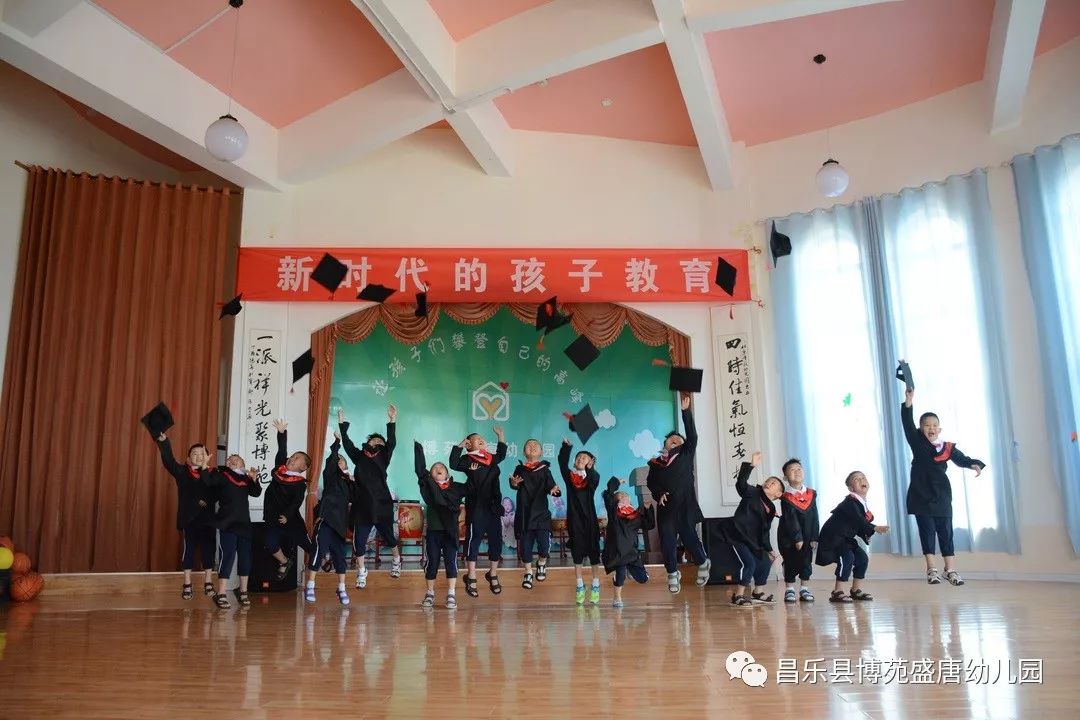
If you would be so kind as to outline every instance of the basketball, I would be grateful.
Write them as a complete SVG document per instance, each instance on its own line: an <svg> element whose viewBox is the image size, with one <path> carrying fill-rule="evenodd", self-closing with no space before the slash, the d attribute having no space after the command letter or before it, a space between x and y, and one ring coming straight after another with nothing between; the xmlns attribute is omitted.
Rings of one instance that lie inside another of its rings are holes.
<svg viewBox="0 0 1080 720"><path fill-rule="evenodd" d="M10 548L0 546L0 570L7 570L11 568L14 560L14 555Z"/></svg>
<svg viewBox="0 0 1080 720"><path fill-rule="evenodd" d="M25 573L31 570L32 565L29 557L26 553L20 552L16 552L13 556L13 560L10 567L13 575L17 575Z"/></svg>
<svg viewBox="0 0 1080 720"><path fill-rule="evenodd" d="M14 552L14 542L10 537L6 536L0 536L0 547L8 548Z"/></svg>
<svg viewBox="0 0 1080 720"><path fill-rule="evenodd" d="M12 600L19 602L24 602L34 599L42 589L44 584L43 576L35 572L28 572L12 579L9 593Z"/></svg>

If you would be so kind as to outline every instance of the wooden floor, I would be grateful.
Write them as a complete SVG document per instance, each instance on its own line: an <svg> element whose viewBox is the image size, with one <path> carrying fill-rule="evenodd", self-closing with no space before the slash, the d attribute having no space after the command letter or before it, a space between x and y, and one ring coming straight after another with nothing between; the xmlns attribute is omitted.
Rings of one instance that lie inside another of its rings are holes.
<svg viewBox="0 0 1080 720"><path fill-rule="evenodd" d="M318 603L308 607L296 593L256 596L251 610L218 611L203 595L185 603L177 593L57 596L0 608L0 718L468 718L759 718L1072 718L1079 714L1080 585L971 582L962 589L901 580L871 583L877 602L844 607L826 602L828 580L815 581L817 604L729 609L725 588L686 588L674 598L665 590L661 568L651 568L652 582L625 588L626 608L613 610L608 578L599 607L574 607L571 570L553 570L547 582L528 593L518 586L519 572L504 572L505 593L495 599L484 586L477 601L462 594L456 613L442 607L445 580L438 584L440 607L421 610L422 576L414 571L395 581L375 570L368 590L350 589L352 607L337 605L330 576L321 576ZM726 672L726 660L733 651L748 651L769 673L765 687L751 687ZM796 662L802 682L807 663L826 672L818 681L776 685L780 660ZM885 662L881 681L829 682L847 660L854 674L862 657L865 674L872 675L874 657ZM943 659L961 668L958 684L913 684L913 672L941 672ZM1042 683L1009 683L1020 659L1042 660Z"/></svg>

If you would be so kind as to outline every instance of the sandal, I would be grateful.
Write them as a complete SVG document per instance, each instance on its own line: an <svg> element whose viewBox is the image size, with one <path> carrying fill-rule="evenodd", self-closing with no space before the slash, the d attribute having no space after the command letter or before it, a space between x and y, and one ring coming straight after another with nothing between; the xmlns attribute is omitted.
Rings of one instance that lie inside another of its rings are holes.
<svg viewBox="0 0 1080 720"><path fill-rule="evenodd" d="M547 566L546 564L537 564L536 581L542 582L546 580Z"/></svg>
<svg viewBox="0 0 1080 720"><path fill-rule="evenodd" d="M835 603L849 604L853 602L853 599L842 591L832 591L829 601Z"/></svg>
<svg viewBox="0 0 1080 720"><path fill-rule="evenodd" d="M339 602L342 606L346 606L350 605L350 599L347 593L344 589L339 588L337 591Z"/></svg>
<svg viewBox="0 0 1080 720"><path fill-rule="evenodd" d="M758 592L753 592L751 596L752 601L755 602L765 604L772 604L775 602L773 594L767 594L763 591Z"/></svg>
<svg viewBox="0 0 1080 720"><path fill-rule="evenodd" d="M215 596L216 592L214 588L214 584L211 582L204 582L203 587L203 591L205 596L211 597Z"/></svg>
<svg viewBox="0 0 1080 720"><path fill-rule="evenodd" d="M940 584L941 580L941 576L939 572L936 568L932 568L927 571L927 582L931 585L935 585Z"/></svg>
<svg viewBox="0 0 1080 720"><path fill-rule="evenodd" d="M850 593L851 599L855 601L873 601L874 599L872 595L860 589L853 589Z"/></svg>
<svg viewBox="0 0 1080 720"><path fill-rule="evenodd" d="M493 574L489 571L485 573L485 578L489 585L491 592L496 595L501 594L502 590L501 583L498 576Z"/></svg>
<svg viewBox="0 0 1080 720"><path fill-rule="evenodd" d="M745 609L753 607L753 603L744 596L742 595L736 595L732 594L731 605L734 608Z"/></svg>
<svg viewBox="0 0 1080 720"><path fill-rule="evenodd" d="M235 592L238 602L241 606L246 608L251 606L251 602L248 595L247 591L236 590Z"/></svg>
<svg viewBox="0 0 1080 720"><path fill-rule="evenodd" d="M524 589L529 590L533 589L533 575L530 573L525 573L521 584Z"/></svg>
<svg viewBox="0 0 1080 720"><path fill-rule="evenodd" d="M944 576L947 581L954 586L961 586L965 584L965 582L959 574L954 570L946 571Z"/></svg>
<svg viewBox="0 0 1080 720"><path fill-rule="evenodd" d="M477 579L466 575L463 579L466 592L469 596L474 598L479 596L479 592L477 588Z"/></svg>
<svg viewBox="0 0 1080 720"><path fill-rule="evenodd" d="M811 592L807 588L803 587L800 591L800 602L814 602L815 598Z"/></svg>
<svg viewBox="0 0 1080 720"><path fill-rule="evenodd" d="M225 593L217 593L213 595L213 601L219 609L224 609L226 610L231 608L231 605Z"/></svg>
<svg viewBox="0 0 1080 720"><path fill-rule="evenodd" d="M456 594L451 593L447 595L446 602L446 608L449 610L457 610Z"/></svg>
<svg viewBox="0 0 1080 720"><path fill-rule="evenodd" d="M420 603L421 607L428 608L433 608L435 601L435 596L433 592L428 592L430 593L426 593L423 599Z"/></svg>
<svg viewBox="0 0 1080 720"><path fill-rule="evenodd" d="M797 598L796 593L794 589L786 589L784 597L784 602L793 604L797 602Z"/></svg>
<svg viewBox="0 0 1080 720"><path fill-rule="evenodd" d="M275 573L275 581L282 581L286 576L293 563L292 558L283 563L278 563L277 569Z"/></svg>
<svg viewBox="0 0 1080 720"><path fill-rule="evenodd" d="M191 600L193 596L193 584L189 583L183 585L181 597L185 600Z"/></svg>

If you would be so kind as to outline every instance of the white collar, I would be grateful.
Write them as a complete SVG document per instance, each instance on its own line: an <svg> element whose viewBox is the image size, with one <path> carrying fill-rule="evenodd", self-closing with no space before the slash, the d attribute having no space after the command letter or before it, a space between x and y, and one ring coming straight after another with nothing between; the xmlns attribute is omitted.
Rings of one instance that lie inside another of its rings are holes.
<svg viewBox="0 0 1080 720"><path fill-rule="evenodd" d="M306 473L287 470L286 469L284 475L287 475L297 477L304 477Z"/></svg>
<svg viewBox="0 0 1080 720"><path fill-rule="evenodd" d="M868 512L868 506L865 499L861 496L853 492L849 492L849 497L856 499L860 503L863 508L864 512Z"/></svg>

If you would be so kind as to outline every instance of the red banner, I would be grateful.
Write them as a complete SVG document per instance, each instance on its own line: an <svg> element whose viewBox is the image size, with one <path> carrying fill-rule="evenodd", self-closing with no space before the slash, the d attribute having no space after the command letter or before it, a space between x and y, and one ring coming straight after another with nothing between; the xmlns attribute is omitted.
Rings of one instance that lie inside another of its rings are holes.
<svg viewBox="0 0 1080 720"><path fill-rule="evenodd" d="M750 294L747 250L673 249L578 249L404 248L241 248L238 263L238 290L246 301L356 301L356 294L367 284L381 284L396 291L387 302L415 302L415 294L427 289L429 302L538 302L557 294L561 302L716 302L749 301ZM333 296L309 277L324 253L330 253L349 268L344 280ZM730 295L714 283L721 258L735 268L734 294Z"/></svg>

